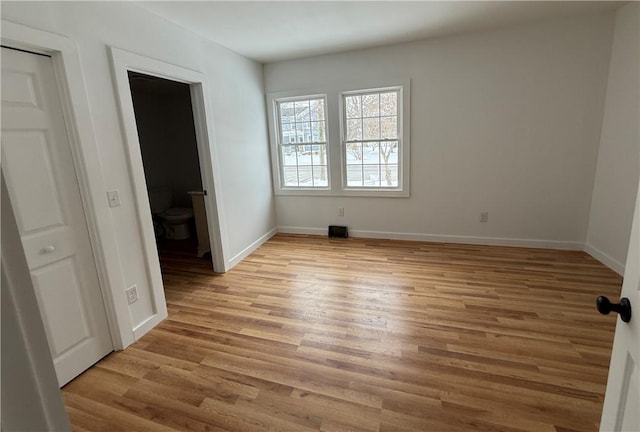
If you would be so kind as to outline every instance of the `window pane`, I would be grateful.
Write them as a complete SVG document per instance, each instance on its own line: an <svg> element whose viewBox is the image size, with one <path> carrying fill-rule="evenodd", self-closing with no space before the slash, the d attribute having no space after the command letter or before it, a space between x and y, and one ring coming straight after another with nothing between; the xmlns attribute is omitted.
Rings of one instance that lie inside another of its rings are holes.
<svg viewBox="0 0 640 432"><path fill-rule="evenodd" d="M362 140L362 123L361 119L347 119L347 141L358 140Z"/></svg>
<svg viewBox="0 0 640 432"><path fill-rule="evenodd" d="M280 156L279 160L282 171L282 186L287 187L301 187L328 186L328 165L327 126L325 116L326 103L324 97L310 99L277 102L279 121L279 148Z"/></svg>
<svg viewBox="0 0 640 432"><path fill-rule="evenodd" d="M290 135L290 139L289 142L292 143L298 143L299 141L299 136L303 135L303 133L304 133L302 124L299 125L293 122L292 127L292 131ZM300 132L298 132L298 127L302 128L301 129Z"/></svg>
<svg viewBox="0 0 640 432"><path fill-rule="evenodd" d="M363 146L363 164L380 164L379 146L378 142L366 142Z"/></svg>
<svg viewBox="0 0 640 432"><path fill-rule="evenodd" d="M381 134L381 138L385 139L394 138L398 138L397 117L395 116L388 117L381 117L380 122Z"/></svg>
<svg viewBox="0 0 640 432"><path fill-rule="evenodd" d="M380 186L380 165L364 165L363 168L364 173L363 182L364 186Z"/></svg>
<svg viewBox="0 0 640 432"><path fill-rule="evenodd" d="M380 137L379 122L379 118L365 118L363 121L363 140L379 139Z"/></svg>
<svg viewBox="0 0 640 432"><path fill-rule="evenodd" d="M298 186L297 171L297 167L283 167L283 171L284 183L285 186Z"/></svg>
<svg viewBox="0 0 640 432"><path fill-rule="evenodd" d="M388 142L381 142L380 147L380 159L381 163L387 163L398 164L398 145L397 141L390 141Z"/></svg>
<svg viewBox="0 0 640 432"><path fill-rule="evenodd" d="M326 145L322 144L314 144L312 151L312 159L313 165L320 165L327 166L327 156Z"/></svg>
<svg viewBox="0 0 640 432"><path fill-rule="evenodd" d="M297 163L296 154L296 150L295 146L287 145L281 147L282 153L282 164L285 166L295 166Z"/></svg>
<svg viewBox="0 0 640 432"><path fill-rule="evenodd" d="M305 186L309 187L313 186L313 180L312 182L313 175L311 166L306 166L298 165L298 178L300 186Z"/></svg>
<svg viewBox="0 0 640 432"><path fill-rule="evenodd" d="M319 122L313 122L310 124L311 130L311 142L326 142L326 137L325 124L323 120Z"/></svg>
<svg viewBox="0 0 640 432"><path fill-rule="evenodd" d="M379 94L370 94L362 96L362 103L363 117L375 117L379 116Z"/></svg>
<svg viewBox="0 0 640 432"><path fill-rule="evenodd" d="M391 115L397 115L397 104L398 92L392 92L390 93L384 93L380 94L380 116Z"/></svg>
<svg viewBox="0 0 640 432"><path fill-rule="evenodd" d="M362 164L363 155L362 154L362 147L363 147L361 143L348 143L346 146L346 160L347 164Z"/></svg>
<svg viewBox="0 0 640 432"><path fill-rule="evenodd" d="M279 104L280 110L280 115L281 123L289 123L295 121L294 108L294 102L284 102Z"/></svg>
<svg viewBox="0 0 640 432"><path fill-rule="evenodd" d="M318 120L324 120L324 99L315 99L310 101L310 108L311 120L317 121Z"/></svg>
<svg viewBox="0 0 640 432"><path fill-rule="evenodd" d="M295 117L297 122L306 121L310 121L310 113L309 100L303 101L295 101Z"/></svg>
<svg viewBox="0 0 640 432"><path fill-rule="evenodd" d="M357 118L362 117L361 100L361 96L345 96L345 104L346 118Z"/></svg>
<svg viewBox="0 0 640 432"><path fill-rule="evenodd" d="M285 123L281 124L281 132L282 142L280 143L284 144L288 143L295 142L295 124L288 123Z"/></svg>
<svg viewBox="0 0 640 432"><path fill-rule="evenodd" d="M310 142L311 138L311 125L308 121L303 123L295 123L297 140L298 143Z"/></svg>
<svg viewBox="0 0 640 432"><path fill-rule="evenodd" d="M298 145L297 148L297 164L300 165L311 165L311 145Z"/></svg>
<svg viewBox="0 0 640 432"><path fill-rule="evenodd" d="M346 187L377 188L397 188L399 184L398 174L400 170L400 126L399 121L401 108L399 107L400 97L399 91L391 90L378 92L374 90L369 93L365 91L359 94L351 94L343 97L345 117L343 136L345 141Z"/></svg>
<svg viewBox="0 0 640 432"><path fill-rule="evenodd" d="M362 179L362 167L359 165L352 165L347 167L347 186L355 187L359 187L363 186Z"/></svg>
<svg viewBox="0 0 640 432"><path fill-rule="evenodd" d="M398 187L398 168L397 164L390 164L388 165L382 165L381 168L382 179L381 186L386 187Z"/></svg>
<svg viewBox="0 0 640 432"><path fill-rule="evenodd" d="M313 178L314 186L324 187L328 186L328 179L327 170L326 166L313 166Z"/></svg>

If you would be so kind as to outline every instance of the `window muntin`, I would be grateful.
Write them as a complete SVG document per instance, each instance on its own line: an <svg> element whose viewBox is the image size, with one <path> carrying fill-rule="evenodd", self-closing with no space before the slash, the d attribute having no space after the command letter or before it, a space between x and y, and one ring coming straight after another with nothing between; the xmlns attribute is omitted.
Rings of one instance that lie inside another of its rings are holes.
<svg viewBox="0 0 640 432"><path fill-rule="evenodd" d="M401 110L400 106L401 100L399 87L381 90L343 93L342 97L343 119L342 135L345 165L345 188L380 189L400 189L399 175L401 168L401 143L400 124Z"/></svg>
<svg viewBox="0 0 640 432"><path fill-rule="evenodd" d="M275 100L278 128L278 145L281 174L281 188L329 188L328 155L326 117L326 100L325 96L313 97L306 96L300 98Z"/></svg>

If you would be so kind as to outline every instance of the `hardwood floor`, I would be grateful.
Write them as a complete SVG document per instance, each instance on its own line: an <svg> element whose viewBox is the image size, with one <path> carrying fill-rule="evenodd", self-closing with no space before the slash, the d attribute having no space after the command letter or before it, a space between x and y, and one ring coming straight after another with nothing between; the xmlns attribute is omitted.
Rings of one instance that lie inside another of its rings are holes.
<svg viewBox="0 0 640 432"><path fill-rule="evenodd" d="M331 239L309 236L277 235L228 273L213 275L208 261L176 255L161 258L170 317L126 350L113 353L62 389L74 430L83 431L367 431L597 431L600 417L616 318L597 314L594 299L601 294L618 299L622 278L583 252L358 239Z"/></svg>

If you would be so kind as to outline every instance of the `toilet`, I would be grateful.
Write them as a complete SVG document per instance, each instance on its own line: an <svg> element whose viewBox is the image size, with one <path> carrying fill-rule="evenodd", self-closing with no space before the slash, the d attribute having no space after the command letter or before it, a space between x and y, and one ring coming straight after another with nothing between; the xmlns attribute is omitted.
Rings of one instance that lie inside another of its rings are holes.
<svg viewBox="0 0 640 432"><path fill-rule="evenodd" d="M154 226L156 234L168 239L180 240L191 238L190 227L190 223L194 216L193 209L189 208L171 208L172 198L171 190L167 187L158 187L149 189L149 197L152 214L154 218Z"/></svg>

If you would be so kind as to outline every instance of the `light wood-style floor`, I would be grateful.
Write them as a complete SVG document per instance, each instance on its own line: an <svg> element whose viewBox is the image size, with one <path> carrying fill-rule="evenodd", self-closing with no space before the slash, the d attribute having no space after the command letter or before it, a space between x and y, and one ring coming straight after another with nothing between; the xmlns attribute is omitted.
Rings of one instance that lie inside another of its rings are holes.
<svg viewBox="0 0 640 432"><path fill-rule="evenodd" d="M277 235L225 275L213 275L207 261L178 255L162 257L169 318L126 350L113 353L62 389L74 430L101 431L441 431L597 431L602 406L616 316L599 316L593 303L598 294L618 298L622 278L583 252L358 239L343 240L309 236Z"/></svg>

